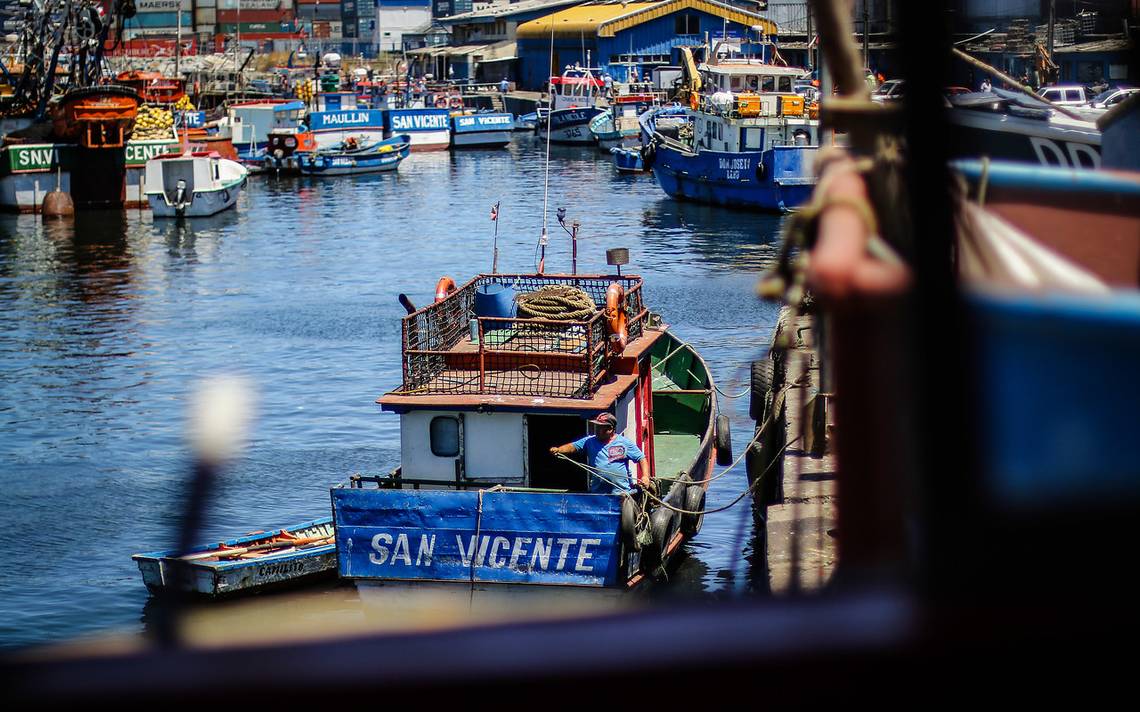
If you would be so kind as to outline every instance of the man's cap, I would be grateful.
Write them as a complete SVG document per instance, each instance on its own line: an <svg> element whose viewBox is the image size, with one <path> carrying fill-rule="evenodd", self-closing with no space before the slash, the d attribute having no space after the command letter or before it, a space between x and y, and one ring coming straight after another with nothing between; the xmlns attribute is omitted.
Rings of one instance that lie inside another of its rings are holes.
<svg viewBox="0 0 1140 712"><path fill-rule="evenodd" d="M588 422L598 425L604 425L616 429L616 419L614 415L608 412L604 412L599 414Z"/></svg>

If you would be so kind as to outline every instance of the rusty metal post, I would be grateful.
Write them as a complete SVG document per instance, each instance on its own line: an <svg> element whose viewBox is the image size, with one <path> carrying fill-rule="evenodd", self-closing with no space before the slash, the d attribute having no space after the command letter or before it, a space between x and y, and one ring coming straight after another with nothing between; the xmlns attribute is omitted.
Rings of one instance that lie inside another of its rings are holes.
<svg viewBox="0 0 1140 712"><path fill-rule="evenodd" d="M479 391L481 394L486 392L485 385L485 359L484 336L484 326L483 317L478 318L478 333L479 341L478 345L479 355Z"/></svg>

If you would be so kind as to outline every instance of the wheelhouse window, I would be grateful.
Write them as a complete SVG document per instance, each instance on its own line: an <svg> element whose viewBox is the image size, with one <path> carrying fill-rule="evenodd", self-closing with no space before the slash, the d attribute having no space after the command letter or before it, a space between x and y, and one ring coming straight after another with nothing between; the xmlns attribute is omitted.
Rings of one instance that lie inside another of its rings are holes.
<svg viewBox="0 0 1140 712"><path fill-rule="evenodd" d="M778 90L781 92L785 92L789 93L792 92L792 78L789 76L780 76L778 79Z"/></svg>
<svg viewBox="0 0 1140 712"><path fill-rule="evenodd" d="M455 457L459 455L459 418L448 416L440 416L432 419L430 423L430 446L432 454L438 457Z"/></svg>
<svg viewBox="0 0 1140 712"><path fill-rule="evenodd" d="M775 91L775 77L768 75L761 76L761 92L771 92Z"/></svg>
<svg viewBox="0 0 1140 712"><path fill-rule="evenodd" d="M675 34L682 35L695 35L700 34L699 17L694 14L680 14L675 17Z"/></svg>

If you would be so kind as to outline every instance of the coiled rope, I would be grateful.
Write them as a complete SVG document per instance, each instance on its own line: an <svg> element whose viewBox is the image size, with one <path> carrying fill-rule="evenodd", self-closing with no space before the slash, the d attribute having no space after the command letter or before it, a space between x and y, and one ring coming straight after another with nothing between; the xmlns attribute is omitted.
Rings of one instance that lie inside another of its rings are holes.
<svg viewBox="0 0 1140 712"><path fill-rule="evenodd" d="M591 297L582 289L566 285L549 285L529 293L521 295L517 298L518 316L522 318L537 318L567 321L582 321L593 315L597 310L597 306Z"/></svg>

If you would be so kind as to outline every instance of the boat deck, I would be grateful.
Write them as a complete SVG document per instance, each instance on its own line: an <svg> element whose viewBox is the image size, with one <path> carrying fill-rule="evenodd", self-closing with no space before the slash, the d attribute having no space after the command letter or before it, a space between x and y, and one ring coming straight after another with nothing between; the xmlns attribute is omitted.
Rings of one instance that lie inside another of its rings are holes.
<svg viewBox="0 0 1140 712"><path fill-rule="evenodd" d="M528 340L525 354L529 363L524 366L504 369L484 368L482 372L482 387L480 391L479 347L477 343L466 339L462 340L448 351L448 364L461 366L449 368L438 373L422 388L406 392L394 391L382 395L376 401L384 410L403 412L411 409L444 407L462 410L481 408L534 410L538 408L574 412L604 410L637 383L636 362L664 334L663 330L647 328L642 336L630 342L621 356L614 360L612 372L606 375L589 398L553 397L538 393L531 395L520 393L531 373L543 372L545 380L554 380L575 390L586 385L587 374L565 362L567 351L566 339L551 339L549 352L536 350L534 340ZM500 350L510 343L510 336L492 331L484 342L493 341Z"/></svg>

